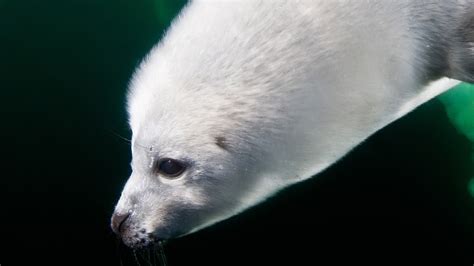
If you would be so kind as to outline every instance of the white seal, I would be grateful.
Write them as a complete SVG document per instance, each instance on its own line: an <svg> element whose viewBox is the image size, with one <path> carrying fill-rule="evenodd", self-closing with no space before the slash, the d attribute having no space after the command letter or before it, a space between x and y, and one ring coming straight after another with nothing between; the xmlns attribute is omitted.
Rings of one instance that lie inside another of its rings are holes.
<svg viewBox="0 0 474 266"><path fill-rule="evenodd" d="M112 220L112 227L130 247L144 246L154 241L181 236L232 216L261 201L283 188L314 176L343 156L373 133L444 91L457 84L459 80L474 82L474 0L326 1L242 1L192 1L182 12L163 39L150 53L137 70L130 85L128 108L132 132L132 174L123 191Z"/></svg>

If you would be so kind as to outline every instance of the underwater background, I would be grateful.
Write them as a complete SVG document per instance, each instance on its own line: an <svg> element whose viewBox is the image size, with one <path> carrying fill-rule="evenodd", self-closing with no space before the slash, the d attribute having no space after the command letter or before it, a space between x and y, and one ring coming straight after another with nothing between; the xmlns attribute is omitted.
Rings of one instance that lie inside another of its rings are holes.
<svg viewBox="0 0 474 266"><path fill-rule="evenodd" d="M131 251L119 243L109 228L110 215L130 172L130 146L123 138L130 138L125 108L125 98L128 82L135 68L153 45L160 39L172 19L186 2L182 0L67 0L0 0L0 102L2 152L0 182L0 265L147 265L149 253ZM474 85L461 84L376 133L344 158L315 178L289 188L262 204L240 215L194 234L168 242L165 249L169 265L225 265L229 262L242 265L273 264L289 261L288 265L317 264L324 260L361 262L371 260L383 263L397 259L408 260L411 255L426 262L443 258L451 260L449 265L473 265L474 254Z"/></svg>

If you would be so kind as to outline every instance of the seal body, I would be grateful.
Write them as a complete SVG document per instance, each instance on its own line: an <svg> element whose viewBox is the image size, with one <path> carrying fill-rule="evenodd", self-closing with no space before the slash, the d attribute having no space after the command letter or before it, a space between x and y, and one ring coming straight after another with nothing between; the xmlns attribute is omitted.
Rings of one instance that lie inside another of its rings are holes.
<svg viewBox="0 0 474 266"><path fill-rule="evenodd" d="M259 202L285 187L313 176L335 162L376 131L461 81L474 82L474 4L473 0L423 1L408 0L394 1L243 1L192 1L181 13L162 40L150 53L137 70L130 85L128 107L132 137L132 174L123 191L113 219L114 230L121 235L125 243L133 247L149 244L157 239L168 239L189 233L234 215ZM178 167L184 171L171 178L163 172Z"/></svg>

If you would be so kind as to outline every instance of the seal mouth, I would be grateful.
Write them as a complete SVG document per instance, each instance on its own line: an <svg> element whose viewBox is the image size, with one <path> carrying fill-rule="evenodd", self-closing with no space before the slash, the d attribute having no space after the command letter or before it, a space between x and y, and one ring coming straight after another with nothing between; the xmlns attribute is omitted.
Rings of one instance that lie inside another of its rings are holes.
<svg viewBox="0 0 474 266"><path fill-rule="evenodd" d="M133 249L143 249L151 247L164 241L164 240L160 239L157 237L152 233L147 233L146 234L144 230L142 230L130 236L128 236L122 237L122 240L125 245Z"/></svg>

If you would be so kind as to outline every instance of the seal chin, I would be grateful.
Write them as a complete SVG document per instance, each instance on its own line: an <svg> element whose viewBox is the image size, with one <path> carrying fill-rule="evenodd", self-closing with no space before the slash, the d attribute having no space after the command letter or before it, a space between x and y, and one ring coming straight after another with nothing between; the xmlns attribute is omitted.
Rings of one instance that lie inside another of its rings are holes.
<svg viewBox="0 0 474 266"><path fill-rule="evenodd" d="M170 239L179 237L186 234L174 234L170 235L170 232L165 228L157 228L152 231L148 231L143 228L138 228L134 229L128 228L123 231L120 237L124 244L130 248L135 249L144 249L152 247L156 247L160 243L164 243Z"/></svg>
<svg viewBox="0 0 474 266"><path fill-rule="evenodd" d="M140 231L135 233L130 234L126 234L122 236L122 240L125 245L133 249L143 249L154 245L163 240L159 238L154 234L152 233L147 233L143 230Z"/></svg>

